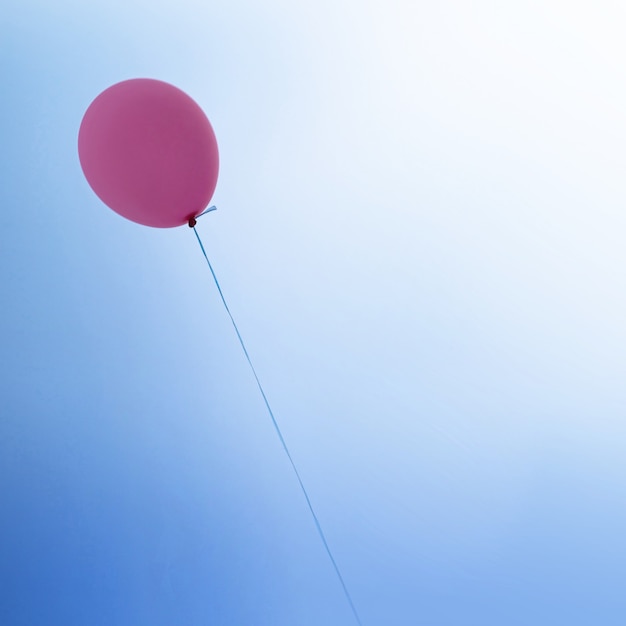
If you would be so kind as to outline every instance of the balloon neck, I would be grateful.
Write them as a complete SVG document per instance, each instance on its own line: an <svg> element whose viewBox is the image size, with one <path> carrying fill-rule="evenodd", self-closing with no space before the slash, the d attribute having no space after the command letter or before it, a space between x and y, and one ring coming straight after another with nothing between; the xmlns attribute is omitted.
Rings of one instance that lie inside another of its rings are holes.
<svg viewBox="0 0 626 626"><path fill-rule="evenodd" d="M188 225L190 228L194 228L196 226L197 222L197 218L201 217L206 214L210 212L214 211L218 208L215 206L210 206L210 207L206 209L201 213L195 216L190 217L188 221Z"/></svg>

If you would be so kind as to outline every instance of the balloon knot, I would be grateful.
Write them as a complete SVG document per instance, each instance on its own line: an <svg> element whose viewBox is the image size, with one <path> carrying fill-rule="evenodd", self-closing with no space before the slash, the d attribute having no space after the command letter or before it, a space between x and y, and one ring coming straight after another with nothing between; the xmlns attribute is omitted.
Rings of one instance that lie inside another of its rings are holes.
<svg viewBox="0 0 626 626"><path fill-rule="evenodd" d="M194 228L196 226L197 222L195 218L196 217L191 217L188 222L188 225L190 228Z"/></svg>

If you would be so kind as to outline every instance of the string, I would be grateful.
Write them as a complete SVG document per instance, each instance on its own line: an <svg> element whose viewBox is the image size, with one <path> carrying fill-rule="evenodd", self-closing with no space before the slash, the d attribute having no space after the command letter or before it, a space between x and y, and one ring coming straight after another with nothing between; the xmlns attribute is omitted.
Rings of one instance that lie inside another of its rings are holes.
<svg viewBox="0 0 626 626"><path fill-rule="evenodd" d="M251 359L237 325L227 303L216 275L211 264L201 239L195 227L195 219L193 225L190 219L190 226L192 227L214 281L223 304L230 319L251 370L253 374L277 435L291 465L307 504L322 543L335 571L347 600L357 623L362 626L361 621L342 575L328 543L319 520L292 456L287 445Z"/></svg>

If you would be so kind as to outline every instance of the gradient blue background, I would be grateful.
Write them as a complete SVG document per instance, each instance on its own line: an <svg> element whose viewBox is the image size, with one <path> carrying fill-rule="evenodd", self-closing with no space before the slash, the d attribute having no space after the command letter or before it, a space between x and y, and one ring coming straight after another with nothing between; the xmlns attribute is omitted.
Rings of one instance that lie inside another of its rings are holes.
<svg viewBox="0 0 626 626"><path fill-rule="evenodd" d="M202 219L198 227L365 625L450 626L608 626L625 624L626 524L626 363L625 10L617 3L373 0L177 2L134 0L7 0L0 10L0 339L0 622L3 626L336 625L354 623L190 230L151 230L126 221L104 207L87 186L77 161L76 138L83 111L101 90L120 80L144 75L172 82L194 97L214 123L223 164L215 200L219 210Z"/></svg>

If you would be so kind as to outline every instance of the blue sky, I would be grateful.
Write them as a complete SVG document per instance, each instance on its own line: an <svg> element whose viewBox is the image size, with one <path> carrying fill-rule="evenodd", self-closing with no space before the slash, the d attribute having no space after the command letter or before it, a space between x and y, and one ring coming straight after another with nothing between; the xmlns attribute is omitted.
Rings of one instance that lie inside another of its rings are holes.
<svg viewBox="0 0 626 626"><path fill-rule="evenodd" d="M198 227L364 624L448 626L607 626L623 624L626 502L625 460L626 284L624 157L626 94L623 77L625 11L615 3L493 2L267 2L42 2L9 0L0 11L0 73L3 83L0 122L0 275L2 284L0 391L0 623L9 625L344 625L353 620L190 229L156 230L129 223L100 204L81 174L76 147L78 125L91 99L112 83L138 76L167 80L189 93L207 112L220 145L221 171L212 212Z"/></svg>

